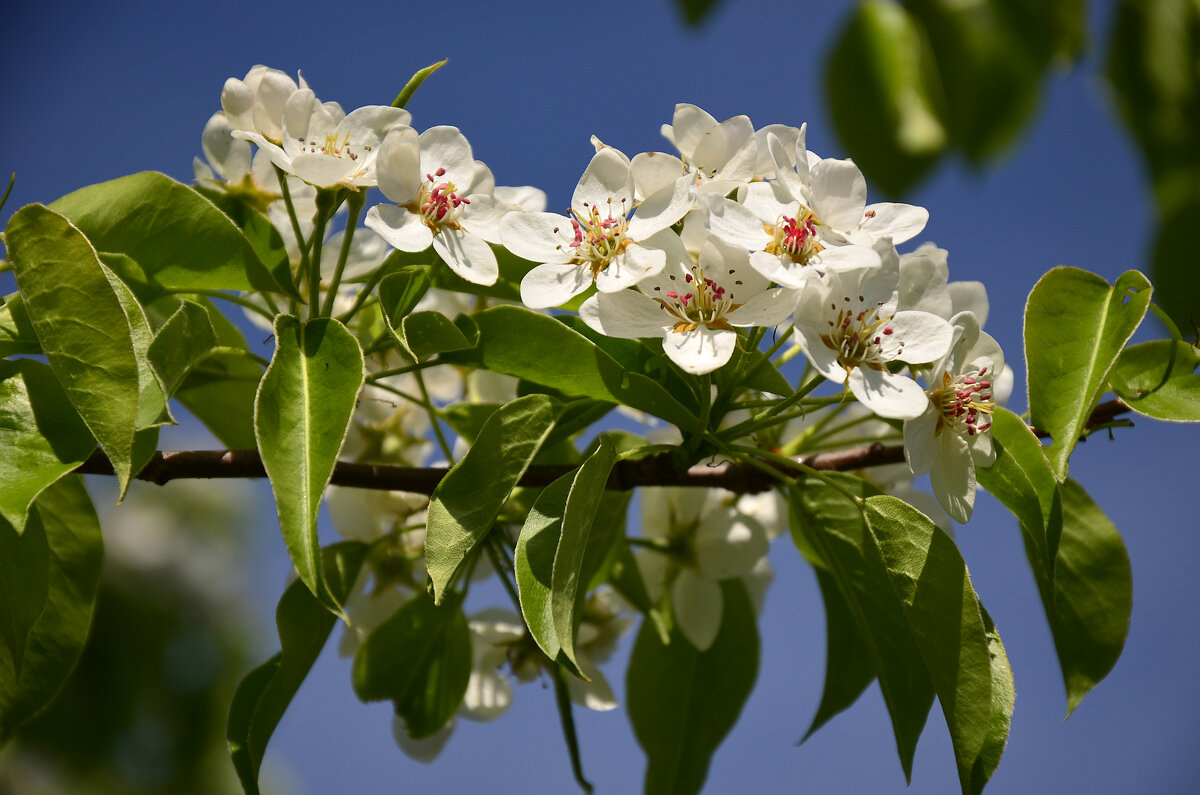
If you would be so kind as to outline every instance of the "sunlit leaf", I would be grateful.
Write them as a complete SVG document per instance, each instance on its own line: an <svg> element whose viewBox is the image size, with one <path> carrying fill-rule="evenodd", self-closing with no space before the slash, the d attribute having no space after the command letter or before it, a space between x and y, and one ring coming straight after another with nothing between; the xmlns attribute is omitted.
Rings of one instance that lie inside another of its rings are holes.
<svg viewBox="0 0 1200 795"><path fill-rule="evenodd" d="M208 357L218 346L215 331L206 308L194 302L185 300L181 302L179 309L157 331L148 351L148 359L159 377L168 396L173 395L193 368Z"/></svg>
<svg viewBox="0 0 1200 795"><path fill-rule="evenodd" d="M1113 389L1133 410L1156 419L1183 422L1200 422L1200 375L1195 371L1200 364L1200 353L1194 345L1170 339L1153 341L1131 346L1122 353L1112 373L1111 384Z"/></svg>

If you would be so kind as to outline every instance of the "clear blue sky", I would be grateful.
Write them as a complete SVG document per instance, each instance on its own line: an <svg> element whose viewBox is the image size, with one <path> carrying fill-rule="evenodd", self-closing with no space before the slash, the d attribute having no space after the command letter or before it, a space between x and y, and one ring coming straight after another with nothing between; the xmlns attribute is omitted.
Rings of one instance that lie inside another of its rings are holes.
<svg viewBox="0 0 1200 795"><path fill-rule="evenodd" d="M79 4L44 0L7 9L0 61L0 172L17 171L17 186L5 216L27 202L46 202L83 185L150 168L188 181L204 122L218 106L222 83L257 63L303 73L319 96L350 107L389 102L415 69L446 57L451 61L409 104L418 128L450 123L461 128L501 184L533 184L548 191L551 209L563 208L591 152L590 134L632 153L667 147L657 131L679 101L696 103L720 118L745 112L756 124L809 122L809 147L825 156L842 156L826 114L821 85L823 55L850 4L729 0L702 33L683 32L667 0L599 3L268 3ZM957 537L976 586L1003 636L1014 668L1018 694L1009 748L988 790L995 793L1200 792L1200 681L1195 673L1200 631L1195 564L1200 555L1193 495L1196 428L1137 421L1137 429L1090 441L1078 451L1071 469L1124 534L1134 567L1134 613L1126 654L1066 724L1064 694L1053 648L1013 518L988 497ZM1144 269L1152 219L1140 161L1109 109L1098 71L1112 2L1096 2L1092 54L1074 72L1051 80L1038 121L1003 164L979 174L952 163L907 199L928 207L932 218L923 237L949 249L952 278L985 281L993 304L988 329L1005 347L1019 386L1014 408L1024 410L1020 323L1025 295L1042 272L1059 263L1089 268L1111 280L1128 267ZM757 688L710 770L709 792L905 792L886 712L876 687L803 746L794 748L817 707L825 662L823 616L813 576L785 537L771 551L777 574L762 617L763 655ZM392 744L388 705L359 706L350 689L348 664L327 653L285 718L268 752L268 763L305 792L420 790L516 792L571 791L571 779L549 688L520 686L513 711L491 725L462 722L440 760L430 768L408 760ZM578 715L586 771L601 793L639 790L644 763L623 712ZM949 740L936 707L916 756L912 792L954 792L958 786ZM288 563L277 538L262 572L263 616L269 614ZM629 642L607 671L620 684Z"/></svg>

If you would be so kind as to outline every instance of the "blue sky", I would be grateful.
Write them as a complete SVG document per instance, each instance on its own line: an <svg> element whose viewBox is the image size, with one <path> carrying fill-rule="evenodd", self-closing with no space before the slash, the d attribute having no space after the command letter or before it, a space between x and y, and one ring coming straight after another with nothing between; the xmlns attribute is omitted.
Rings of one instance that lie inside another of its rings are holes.
<svg viewBox="0 0 1200 795"><path fill-rule="evenodd" d="M0 83L0 173L18 172L6 215L28 202L46 202L83 185L151 168L188 181L204 122L218 106L222 83L259 63L303 73L318 95L350 107L389 102L414 70L445 57L451 60L410 102L415 127L450 124L460 127L501 184L533 184L548 191L551 209L563 208L591 153L590 134L631 153L667 147L657 131L678 101L698 104L720 119L745 112L756 124L809 122L809 147L825 156L842 156L822 96L823 55L851 4L729 0L701 33L682 31L667 0L578 4L478 3L315 4L135 3L75 4L48 0L7 11ZM1200 633L1194 565L1200 550L1187 484L1194 483L1194 429L1144 421L1110 441L1097 437L1078 450L1071 469L1123 533L1134 565L1134 614L1125 653L1113 672L1064 724L1065 698L1050 637L1013 518L987 496L957 537L977 589L1006 641L1018 692L1010 744L989 792L1188 792L1200 787L1200 683L1194 673ZM928 207L932 218L923 237L949 249L951 278L986 282L993 307L987 328L1005 348L1022 386L1021 319L1025 296L1041 273L1059 263L1089 268L1111 280L1128 268L1145 269L1153 217L1138 155L1112 115L1098 71L1112 2L1096 2L1092 51L1075 71L1051 79L1036 122L1002 164L980 173L952 162L906 199ZM819 701L824 663L823 615L813 576L784 537L771 550L777 576L762 618L762 665L755 692L711 767L708 791L904 792L887 715L876 687L799 749L795 747ZM513 711L492 725L462 722L440 760L428 768L405 758L392 743L388 705L360 706L349 688L349 666L329 650L283 720L266 761L296 791L490 788L497 792L569 791L572 782L549 688L520 686ZM644 763L622 711L578 715L585 769L601 793L638 790ZM948 736L936 707L917 752L911 792L955 792L957 780ZM276 537L261 570L262 616L269 616L288 566ZM620 683L629 642L607 670ZM1020 386L1014 408L1024 410Z"/></svg>

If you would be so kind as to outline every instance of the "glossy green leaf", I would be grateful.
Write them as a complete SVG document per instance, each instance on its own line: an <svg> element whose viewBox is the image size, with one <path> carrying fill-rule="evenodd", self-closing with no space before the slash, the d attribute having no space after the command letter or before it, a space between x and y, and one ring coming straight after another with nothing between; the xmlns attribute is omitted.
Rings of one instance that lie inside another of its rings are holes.
<svg viewBox="0 0 1200 795"><path fill-rule="evenodd" d="M41 354L41 348L29 317L19 293L13 293L5 298L3 306L0 306L0 358L24 354Z"/></svg>
<svg viewBox="0 0 1200 795"><path fill-rule="evenodd" d="M679 795L701 791L712 756L735 723L756 679L759 659L759 640L754 609L743 583L736 578L721 582L723 606L721 627L711 647L703 653L690 644L678 629L672 631L669 644L664 644L651 620L644 619L633 649L626 677L627 708L638 741L648 757L644 791L658 795Z"/></svg>
<svg viewBox="0 0 1200 795"><path fill-rule="evenodd" d="M49 549L45 531L36 512L25 533L19 533L8 521L0 520L0 641L11 662L14 678L20 678L29 633L44 609L48 596Z"/></svg>
<svg viewBox="0 0 1200 795"><path fill-rule="evenodd" d="M552 605L552 591L554 559L561 536L567 500L576 472L567 472L541 491L527 517L517 541L514 557L515 578L522 614L533 638L549 659L556 661L562 648L555 626Z"/></svg>
<svg viewBox="0 0 1200 795"><path fill-rule="evenodd" d="M404 719L410 736L416 739L432 736L451 718L462 701L470 678L472 654L470 630L462 611L460 594L450 592L438 606L427 592L421 592L406 602L396 614L375 629L364 641L355 656L352 679L355 692L362 701L393 700L397 714Z"/></svg>
<svg viewBox="0 0 1200 795"><path fill-rule="evenodd" d="M173 395L183 382L189 372L218 348L216 334L206 308L194 302L183 300L177 311L159 328L148 350L148 359L159 377L168 396Z"/></svg>
<svg viewBox="0 0 1200 795"><path fill-rule="evenodd" d="M166 293L165 289L132 258L122 253L99 251L99 258L133 293L144 307L148 307Z"/></svg>
<svg viewBox="0 0 1200 795"><path fill-rule="evenodd" d="M1068 698L1068 715L1075 709L1091 689L1108 674L1121 654L1128 632L1132 606L1132 574L1127 552L1117 529L1078 483L1069 480L1060 484L1064 521L1055 570L1055 598L1052 625L1056 649L1063 672Z"/></svg>
<svg viewBox="0 0 1200 795"><path fill-rule="evenodd" d="M790 494L793 534L799 533L828 566L844 597L868 650L891 718L899 756L906 778L910 780L913 756L935 695L934 685L902 604L894 589L887 565L859 506L834 488L815 478L806 478ZM836 476L834 480L861 498L877 493L876 489L860 479L847 476Z"/></svg>
<svg viewBox="0 0 1200 795"><path fill-rule="evenodd" d="M139 416L139 367L129 322L105 269L88 240L67 219L40 205L30 205L17 212L8 223L6 242L22 297L38 339L50 365L71 402L114 467L122 494L130 479L133 439Z"/></svg>
<svg viewBox="0 0 1200 795"><path fill-rule="evenodd" d="M148 351L155 335L144 310L130 288L106 266L101 266L121 304L129 326L138 369L139 404L136 425L137 430L174 423L167 405L167 396L157 374L148 359Z"/></svg>
<svg viewBox="0 0 1200 795"><path fill-rule="evenodd" d="M103 550L98 519L80 477L72 476L60 480L45 491L34 504L26 534L42 532L48 549L45 604L27 634L22 664L18 674L12 654L7 647L0 647L0 746L7 742L20 726L41 712L57 694L76 664L88 635L99 581Z"/></svg>
<svg viewBox="0 0 1200 795"><path fill-rule="evenodd" d="M886 494L867 498L866 513L869 527L887 568L893 592L902 606L909 630L923 657L949 729L964 794L977 791L972 782L987 766L976 769L976 763L989 740L993 714L991 685L993 674L988 637L977 597L960 554L952 539L922 513L903 501Z"/></svg>
<svg viewBox="0 0 1200 795"><path fill-rule="evenodd" d="M866 176L891 195L899 195L921 179L946 148L949 137L937 105L940 91L935 60L921 27L901 5L891 0L869 0L858 4L830 52L825 71L825 89L831 115L840 140Z"/></svg>
<svg viewBox="0 0 1200 795"><path fill-rule="evenodd" d="M331 610L340 610L340 604L324 583L320 564L317 522L321 496L330 479L349 426L363 380L363 355L357 339L336 320L324 318L303 322L292 316L280 315L275 322L276 351L261 381L255 403L255 429L260 453L274 492L283 538L300 577L316 597Z"/></svg>
<svg viewBox="0 0 1200 795"><path fill-rule="evenodd" d="M427 265L405 265L384 277L380 282L377 289L381 309L389 328L393 333L397 333L404 318L410 314L427 292L431 281L431 267Z"/></svg>
<svg viewBox="0 0 1200 795"><path fill-rule="evenodd" d="M687 430L696 430L698 419L666 389L654 380L638 372L628 372L614 359L583 336L551 318L521 307L498 306L474 315L480 333L479 344L473 350L443 357L450 361L474 364L494 371L517 376L561 391L567 394L624 404L669 421Z"/></svg>
<svg viewBox="0 0 1200 795"><path fill-rule="evenodd" d="M1059 482L1067 477L1069 455L1086 429L1085 423L1107 384L1109 372L1148 309L1152 288L1146 277L1135 271L1126 271L1112 287L1101 277L1080 269L1060 266L1050 270L1038 281L1029 295L1025 312L1025 346L1032 424L1048 432L1054 440L1046 454Z"/></svg>
<svg viewBox="0 0 1200 795"><path fill-rule="evenodd" d="M432 581L435 600L440 604L468 557L490 531L502 507L548 435L554 422L554 411L551 399L541 395L530 395L507 403L490 416L466 456L452 468L434 491L429 507L426 543L426 566Z"/></svg>
<svg viewBox="0 0 1200 795"><path fill-rule="evenodd" d="M86 460L96 446L95 440L80 418L49 367L34 360L0 361L0 469L5 475L0 481L0 516L20 534L23 530L30 505L42 490Z"/></svg>
<svg viewBox="0 0 1200 795"><path fill-rule="evenodd" d="M1182 341L1166 339L1148 342L1128 347L1120 356L1111 376L1111 388L1133 410L1156 419L1183 422L1200 422L1200 377L1196 371L1200 363L1200 351L1194 346Z"/></svg>
<svg viewBox="0 0 1200 795"><path fill-rule="evenodd" d="M987 611L979 605L987 637L992 672L991 687L992 707L991 718L985 742L972 768L970 785L971 793L980 793L997 768L1008 739L1015 699L1015 690L1011 666L1004 646Z"/></svg>
<svg viewBox="0 0 1200 795"><path fill-rule="evenodd" d="M70 219L100 251L124 253L138 262L145 271L167 288L193 288L280 291L280 287L259 258L251 244L231 219L198 192L158 172L142 172L82 188L55 201L50 208Z"/></svg>
<svg viewBox="0 0 1200 795"><path fill-rule="evenodd" d="M281 650L244 677L233 696L226 731L229 752L243 789L249 795L257 795L259 770L265 750L276 727L325 645L336 619L309 591L301 581L291 583L280 599L275 616ZM356 580L367 550L366 545L356 542L345 542L323 549L325 580L338 602L344 602Z"/></svg>
<svg viewBox="0 0 1200 795"><path fill-rule="evenodd" d="M400 328L392 331L398 342L405 351L417 361L423 361L438 353L467 350L474 347L477 339L470 339L448 318L436 311L422 311L405 316L402 320Z"/></svg>

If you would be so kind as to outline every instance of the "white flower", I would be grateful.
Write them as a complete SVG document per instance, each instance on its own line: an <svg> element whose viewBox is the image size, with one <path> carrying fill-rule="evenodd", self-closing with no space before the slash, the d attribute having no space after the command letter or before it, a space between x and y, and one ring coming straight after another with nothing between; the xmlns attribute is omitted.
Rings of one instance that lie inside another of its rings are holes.
<svg viewBox="0 0 1200 795"><path fill-rule="evenodd" d="M686 371L695 374L711 372L727 362L736 346L738 337L734 327L769 326L779 323L789 314L794 297L782 288L768 289L768 280L748 267L746 250L728 246L711 237L700 251L699 264L687 267L673 263L661 272L640 282L637 289L611 293L599 293L589 298L580 308L580 317L592 328L605 335L627 338L662 337L665 354Z"/></svg>
<svg viewBox="0 0 1200 795"><path fill-rule="evenodd" d="M927 241L915 251L901 255L899 260L898 309L916 309L930 312L948 320L960 311L971 311L976 317L981 328L985 325L989 309L989 302L984 284L977 281L963 281L949 282L948 252Z"/></svg>
<svg viewBox="0 0 1200 795"><path fill-rule="evenodd" d="M909 377L889 370L891 362L924 363L937 360L949 350L953 330L947 321L930 313L913 310L897 311L898 257L885 257L883 267L833 271L800 293L793 321L798 341L815 368L830 381L846 384L856 398L879 416L896 419L914 419L924 412L928 403L924 390Z"/></svg>
<svg viewBox="0 0 1200 795"><path fill-rule="evenodd" d="M904 423L905 456L914 475L930 473L932 489L940 504L955 521L966 523L971 516L976 489L975 466L991 466L995 458L990 431L996 398L992 379L1004 370L1003 352L994 339L980 330L978 320L969 311L954 316L955 340L951 348L928 373L928 398L924 413Z"/></svg>
<svg viewBox="0 0 1200 795"><path fill-rule="evenodd" d="M753 126L747 115L736 116L719 123L709 114L695 105L682 103L676 105L672 125L662 125L661 132L680 152L682 158L660 152L642 153L632 159L631 168L638 197L649 195L674 184L681 176L685 177L691 193L708 193L723 196L754 177L757 154Z"/></svg>
<svg viewBox="0 0 1200 795"><path fill-rule="evenodd" d="M365 222L393 247L403 251L420 252L432 245L438 254L455 273L471 283L490 285L496 282L499 272L496 258L488 243L499 241L498 222L510 210L493 199L494 180L488 168L474 159L470 145L457 127L438 126L418 135L411 127L401 127L392 131L383 142L377 163L378 187L393 204L379 204L369 210Z"/></svg>
<svg viewBox="0 0 1200 795"><path fill-rule="evenodd" d="M678 246L677 237L668 228L682 217L691 206L685 181L668 185L636 204L629 160L612 147L603 147L594 155L576 187L571 202L570 217L547 212L510 213L500 223L500 240L515 255L539 264L526 274L521 284L522 302L533 308L557 307L587 289L594 281L599 292L619 291L663 270L669 257L667 249Z"/></svg>
<svg viewBox="0 0 1200 795"><path fill-rule="evenodd" d="M719 581L736 577L744 579L757 604L761 604L761 595L772 575L770 567L761 565L769 546L766 530L756 521L726 502L726 493L716 490L652 487L642 491L642 533L645 538L665 542L668 552L640 548L635 557L651 600L657 603L668 589L676 624L691 644L703 652L711 646L720 628L724 606Z"/></svg>
<svg viewBox="0 0 1200 795"><path fill-rule="evenodd" d="M261 65L255 65L243 79L229 78L222 89L221 100L223 111L233 129L256 133L273 142L281 142L283 135L282 125L287 101L299 88L308 88L301 77L299 84L284 72Z"/></svg>
<svg viewBox="0 0 1200 795"><path fill-rule="evenodd" d="M234 138L252 141L265 151L276 166L316 187L373 187L376 183L375 164L380 144L391 128L409 123L412 116L405 110L388 106L366 106L345 114L337 103L320 103L310 89L296 90L288 99L284 109L281 146L259 132L234 129Z"/></svg>

